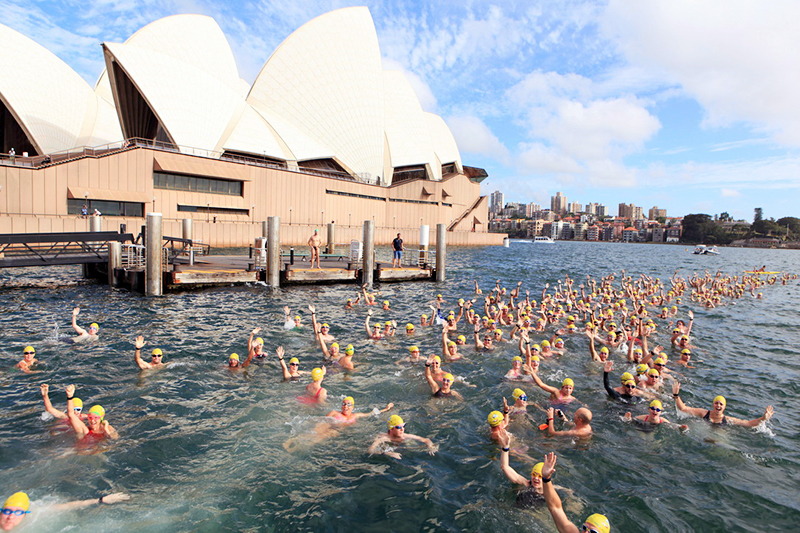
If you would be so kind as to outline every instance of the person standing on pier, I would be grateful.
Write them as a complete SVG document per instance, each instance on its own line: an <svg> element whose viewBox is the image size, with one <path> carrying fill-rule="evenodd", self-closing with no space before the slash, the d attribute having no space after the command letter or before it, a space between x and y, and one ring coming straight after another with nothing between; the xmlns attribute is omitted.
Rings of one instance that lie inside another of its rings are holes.
<svg viewBox="0 0 800 533"><path fill-rule="evenodd" d="M308 244L311 250L311 268L314 269L314 262L316 259L316 269L321 269L319 261L320 261L319 254L319 249L321 242L317 229L315 229L313 235L308 239Z"/></svg>
<svg viewBox="0 0 800 533"><path fill-rule="evenodd" d="M402 252L403 254L404 248L403 240L401 237L401 233L397 233L397 237L392 241L393 255L393 261L392 266L393 268L401 266Z"/></svg>

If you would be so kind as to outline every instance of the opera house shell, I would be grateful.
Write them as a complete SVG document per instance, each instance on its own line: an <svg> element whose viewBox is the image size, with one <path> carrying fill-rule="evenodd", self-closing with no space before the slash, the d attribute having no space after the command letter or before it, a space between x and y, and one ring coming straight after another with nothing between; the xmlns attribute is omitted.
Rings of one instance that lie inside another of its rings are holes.
<svg viewBox="0 0 800 533"><path fill-rule="evenodd" d="M166 231L178 231L183 218L195 221L195 238L216 245L245 245L260 235L260 222L273 215L281 217L284 242L304 242L311 227L334 220L343 230L342 239L357 238L363 220L376 220L378 242L388 242L398 229L413 230L421 224L447 224L456 244L496 244L497 236L486 233L488 206L478 183L487 176L482 170L463 166L455 139L442 117L424 111L403 72L383 70L377 34L367 7L340 9L313 19L292 33L270 56L252 85L240 78L234 56L223 32L212 18L199 15L177 15L157 20L136 32L123 43L102 43L105 67L94 89L53 53L10 28L0 25L2 122L0 126L0 233L84 231L87 223L80 216L83 208L102 211L105 229L115 229L121 222L137 228L148 211L162 212ZM30 68L18 68L20 56Z"/></svg>

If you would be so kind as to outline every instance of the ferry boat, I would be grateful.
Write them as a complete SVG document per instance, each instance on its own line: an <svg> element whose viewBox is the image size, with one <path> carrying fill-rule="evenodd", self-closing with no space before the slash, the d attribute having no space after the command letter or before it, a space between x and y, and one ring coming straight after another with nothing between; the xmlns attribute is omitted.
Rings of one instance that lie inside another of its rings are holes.
<svg viewBox="0 0 800 533"><path fill-rule="evenodd" d="M715 246L708 247L704 245L698 245L693 252L693 254L698 255L719 255L719 252Z"/></svg>
<svg viewBox="0 0 800 533"><path fill-rule="evenodd" d="M532 242L538 244L554 244L554 240L550 237L544 236L536 236Z"/></svg>

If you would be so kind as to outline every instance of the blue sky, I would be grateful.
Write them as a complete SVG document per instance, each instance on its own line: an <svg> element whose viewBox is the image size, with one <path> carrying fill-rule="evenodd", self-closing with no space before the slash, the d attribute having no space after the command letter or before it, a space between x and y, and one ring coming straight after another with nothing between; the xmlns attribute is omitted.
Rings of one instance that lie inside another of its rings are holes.
<svg viewBox="0 0 800 533"><path fill-rule="evenodd" d="M121 42L147 23L174 13L199 13L214 17L229 39L242 77L251 83L270 54L291 32L315 16L349 5L368 5L374 18L386 68L404 70L426 109L445 117L456 138L465 164L485 168L489 174L482 192L504 191L507 201L536 202L549 207L549 198L560 190L570 201L605 203L614 215L620 202L633 203L647 209L656 205L674 215L726 212L751 221L754 207L763 207L765 217L800 216L800 62L795 55L800 48L800 3L793 0L513 1L366 2L282 0L222 3L209 0L66 0L58 2L0 0L3 22L54 52L93 85L103 68L101 41Z"/></svg>

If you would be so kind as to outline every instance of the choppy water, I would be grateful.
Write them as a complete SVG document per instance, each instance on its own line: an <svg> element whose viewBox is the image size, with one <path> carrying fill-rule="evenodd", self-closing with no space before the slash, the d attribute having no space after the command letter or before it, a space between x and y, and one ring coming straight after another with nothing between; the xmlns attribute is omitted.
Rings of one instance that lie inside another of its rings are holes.
<svg viewBox="0 0 800 533"><path fill-rule="evenodd" d="M392 361L405 356L410 342L403 336L377 343L367 340L363 326L365 307L345 312L342 303L356 294L353 286L294 287L274 294L261 286L216 289L151 299L102 286L0 290L0 356L2 360L0 408L0 498L23 489L36 501L22 531L446 531L555 531L547 513L516 510L513 489L500 470L496 446L489 444L486 417L518 384L501 382L517 347L507 347L487 356L466 349L468 359L444 367L474 386L456 385L467 401L455 404L432 400L421 369L397 366ZM800 395L798 349L800 342L800 290L796 282L764 289L765 300L744 299L731 306L710 310L695 308L695 357L703 362L683 378L683 397L690 406L707 407L716 393L727 396L729 415L754 419L771 403L777 412L764 431L741 428L714 429L695 418L686 434L665 430L645 434L619 420L625 409L608 401L602 387L602 369L589 362L586 337L567 339L568 355L542 366L544 380L553 383L568 374L576 379L575 395L593 410L595 434L588 445L544 437L534 426L517 423L509 428L537 459L550 450L559 453L558 483L575 491L568 512L577 523L594 511L609 515L613 531L761 531L787 529L800 522L800 425L794 411ZM768 270L800 271L797 251L724 249L719 257L694 256L683 247L559 242L553 246L513 243L511 248L449 249L448 282L382 285L380 299L391 300L392 312L375 311L376 318L415 321L438 292L455 308L457 298L471 295L473 278L487 291L499 277L509 289L519 279L537 300L544 284L569 275L578 279L622 270L662 277L707 269L735 273L765 264ZM224 368L229 353L245 354L248 331L258 325L270 351L280 344L308 370L320 364L320 354L309 333L283 331L282 306L300 309L314 303L339 342L355 345L357 372L329 374L324 383L330 397L329 408L304 406L295 399L306 383L282 383L277 364L255 363L244 373L232 374ZM374 436L385 430L386 415L362 420L324 442L291 455L281 447L286 438L306 435L346 395L354 396L359 413L394 402L409 432L429 437L440 446L435 457L409 446L400 461L365 453ZM65 408L63 386L74 382L87 405L100 402L122 438L94 449L76 448L73 435L45 418L38 384L49 382L55 407ZM114 490L132 494L130 502L59 514L47 510L48 503L88 498ZM70 309L81 305L80 323L100 322L102 339L89 347L58 343L57 334L70 334ZM133 364L133 338L140 333L164 351L167 370L140 373ZM7 287L14 278L77 280L78 268L0 271L0 284ZM26 344L34 344L45 371L27 376L12 369ZM439 352L439 329L427 328L413 337L424 353ZM679 419L668 391L663 393L667 418ZM526 385L529 396L544 403L545 393ZM512 457L512 465L524 474L532 466ZM690 308L685 297L680 316Z"/></svg>

